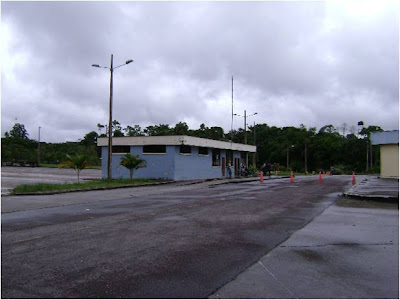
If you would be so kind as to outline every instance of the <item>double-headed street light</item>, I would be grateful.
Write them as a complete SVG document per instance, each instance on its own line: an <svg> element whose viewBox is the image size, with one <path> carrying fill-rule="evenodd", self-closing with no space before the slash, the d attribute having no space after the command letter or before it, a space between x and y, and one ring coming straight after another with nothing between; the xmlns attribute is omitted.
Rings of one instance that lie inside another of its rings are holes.
<svg viewBox="0 0 400 300"><path fill-rule="evenodd" d="M246 115L246 110L244 110L244 115L242 116L238 114L232 114L235 116L244 117L244 143L247 144L247 122L246 118L249 117L256 115L257 115L257 112L254 113L250 115Z"/></svg>
<svg viewBox="0 0 400 300"><path fill-rule="evenodd" d="M107 67L101 66L97 64L92 64L92 67L102 68L109 69L110 71L110 89L109 110L109 117L108 136L108 179L112 179L112 108L113 86L113 72L115 69L133 62L133 60L131 59L126 61L125 63L115 67L113 67L113 56L111 53L111 62L110 67Z"/></svg>

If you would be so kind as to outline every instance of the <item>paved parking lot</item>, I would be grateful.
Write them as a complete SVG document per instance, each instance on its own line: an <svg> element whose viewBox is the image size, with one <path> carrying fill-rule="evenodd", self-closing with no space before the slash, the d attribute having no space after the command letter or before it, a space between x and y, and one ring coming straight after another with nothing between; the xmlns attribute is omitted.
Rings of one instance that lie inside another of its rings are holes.
<svg viewBox="0 0 400 300"><path fill-rule="evenodd" d="M351 176L333 176L324 178L323 183L318 183L317 176L299 176L293 185L285 178L271 180L222 184L203 182L191 184L180 182L165 185L42 196L2 196L2 297L7 298L272 298L398 298L398 203L374 202L340 198L340 194L351 187ZM73 178L73 170L53 170L48 171L70 171Z"/></svg>
<svg viewBox="0 0 400 300"><path fill-rule="evenodd" d="M1 194L3 195L8 193L12 189L21 184L48 183L70 183L77 182L77 175L75 170L71 169L45 168L16 167L15 167L1 167ZM85 169L81 171L81 180L90 179L101 179L101 170L91 169Z"/></svg>
<svg viewBox="0 0 400 300"><path fill-rule="evenodd" d="M177 183L158 186L40 196L3 196L2 203L11 205L23 201L21 207L2 214L2 296L8 298L204 298L239 274L319 214L336 199L343 188L350 181L345 178L334 177L321 186L315 178L298 179L295 184L289 184L289 178L265 181L262 185L259 181L214 186L203 183L188 185ZM36 209L27 204L40 204Z"/></svg>

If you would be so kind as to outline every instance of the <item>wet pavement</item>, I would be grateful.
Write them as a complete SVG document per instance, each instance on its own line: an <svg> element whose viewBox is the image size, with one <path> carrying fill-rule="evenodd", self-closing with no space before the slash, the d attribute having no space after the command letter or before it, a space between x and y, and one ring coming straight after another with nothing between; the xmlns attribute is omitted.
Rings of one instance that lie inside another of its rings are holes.
<svg viewBox="0 0 400 300"><path fill-rule="evenodd" d="M279 245L321 213L334 202L349 184L348 178L332 176L321 185L313 178L298 179L293 185L286 179L271 180L262 184L257 182L211 185L207 182L189 185L178 183L169 185L74 193L44 196L2 196L2 209L9 212L2 212L2 297L9 298L205 298L244 271L255 262Z"/></svg>
<svg viewBox="0 0 400 300"><path fill-rule="evenodd" d="M393 207L389 209L354 208L332 205L319 216L253 265L235 279L215 292L210 298L341 298L399 298L399 243L398 210Z"/></svg>
<svg viewBox="0 0 400 300"><path fill-rule="evenodd" d="M343 194L347 197L338 200L321 214L304 227L295 233L286 241L277 247L231 281L212 294L209 298L332 298L332 294L336 298L399 298L399 243L398 180L388 179L381 179L375 176L357 176L358 183Z"/></svg>
<svg viewBox="0 0 400 300"><path fill-rule="evenodd" d="M391 201L398 202L399 198L399 179L386 179L380 178L376 176L360 176L360 181L345 193L345 196L356 198L372 199L378 201Z"/></svg>
<svg viewBox="0 0 400 300"><path fill-rule="evenodd" d="M87 229L89 237L100 235L104 244L104 233L110 239L108 248L104 250L109 261L112 248L121 243L126 246L126 255L130 256L138 241L146 241L154 236L154 245L147 249L138 249L137 257L158 253L163 259L154 260L151 256L144 261L163 263L168 276L157 275L158 290L165 286L169 289L155 292L151 296L171 295L175 298L184 295L190 298L205 297L204 293L197 291L218 281L219 287L207 295L211 298L399 298L399 239L398 180L386 180L373 176L358 175L356 185L351 186L351 176L328 176L319 184L316 176L297 176L294 184L288 184L284 178L263 182L255 190L266 188L262 195L248 194L257 179L236 180L221 180L213 182L196 182L191 188L188 181L151 189L141 187L128 189L57 195L49 197L31 196L9 196L2 198L2 212L21 212L5 214L6 218L21 225L23 230L9 233L17 242L35 245L45 230L52 229L58 221L75 226L70 217L63 219L61 212L63 206L80 226L65 243L66 252L70 243L78 238L87 243L88 235L82 235ZM112 289L117 287L122 290L129 284L143 284L143 290L136 288L138 298L150 295L149 280L140 281L135 275L121 286L113 279L130 270L143 270L147 265L126 268L121 265L120 269L105 281L100 277L102 285L96 286L97 294L105 285L107 289L101 296L122 296ZM317 191L323 191L338 180L349 182L341 198L337 197L338 193L331 194L333 198L311 204L310 198ZM155 217L157 228L142 237L120 236L115 232L149 232L149 223L141 225L144 214L140 214L150 200L149 196L154 197L154 204L149 207L148 217ZM299 201L291 196L278 195L282 192L288 194L291 189L294 195L303 195L303 202L283 205L290 210L300 210L301 214L281 216L282 207L268 208L262 218L260 212L275 201ZM208 276L195 278L191 284L181 285L187 278L173 277L171 272L177 268L176 275L187 269L176 267L185 263L189 267L198 266L191 271L197 275L202 269ZM123 212L119 220L109 219L111 233L95 232L95 228L103 228L103 205L112 206L109 218ZM208 221L200 227L208 229L176 236L176 230L188 230L189 226L195 225L196 218L213 215L212 222ZM248 232L244 241L238 241L240 247L229 246L226 240L242 233L257 218L257 226ZM228 232L215 231L215 236L211 235L214 224L239 221L239 228L230 228ZM156 206L179 200L177 204L187 206L188 213L176 212L176 206L167 211L162 206L158 212ZM262 220L275 213L281 225L269 228ZM258 251L256 255L247 253L256 241L268 250ZM309 223L304 221L311 205L322 213L312 216ZM205 255L220 253L222 247L225 252L211 263L206 264ZM36 221L39 225L32 238L31 223L22 223L23 218ZM226 282L221 276L222 272L228 265L235 271L229 271L225 278L237 273ZM165 255L160 254L159 239L170 247ZM165 222L170 236L166 240L165 233L157 222ZM245 212L262 199L264 205L251 212ZM238 257L247 256L252 263L240 265ZM310 180L310 190L299 194L300 188ZM186 288L185 293L168 294L183 286ZM78 268L97 268L98 263L84 267L82 260ZM194 235L198 236L196 240L177 245ZM54 214L57 218L53 220L45 218L44 213ZM295 221L297 228L284 228L282 221L293 226ZM110 263L105 267L112 269L121 257ZM277 234L288 236L278 243ZM131 213L140 215L134 217L134 224L130 224ZM50 245L50 250L55 251L58 241ZM84 223L98 218L99 224ZM126 260L125 264L140 263L136 260ZM84 213L90 215L89 220L81 219ZM204 214L205 204L210 205L210 210ZM190 255L187 247L191 247L196 255ZM52 206L51 210L32 210ZM204 238L207 247L198 242ZM17 255L13 259L6 262L24 258ZM239 206L244 201L252 206ZM221 211L217 213L216 206L221 204ZM61 277L59 284L63 287L65 283ZM122 297L132 298L133 292ZM196 186L207 189L198 192ZM80 279L72 276L68 282ZM207 193L211 193L208 200L199 198L207 197ZM92 246L98 243L93 241L86 246ZM38 214L31 218L26 218L30 214ZM172 288L171 281L178 284ZM218 197L210 196L218 192ZM216 243L217 238L224 241ZM81 270L75 270L81 276ZM118 228L126 223L126 227ZM155 271L160 269L154 265ZM58 266L56 258L54 264Z"/></svg>

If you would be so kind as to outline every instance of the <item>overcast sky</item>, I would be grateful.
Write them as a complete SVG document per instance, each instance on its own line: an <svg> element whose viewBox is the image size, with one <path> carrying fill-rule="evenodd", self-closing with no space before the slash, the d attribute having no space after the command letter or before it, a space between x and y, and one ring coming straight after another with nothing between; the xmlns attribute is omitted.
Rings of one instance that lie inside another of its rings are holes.
<svg viewBox="0 0 400 300"><path fill-rule="evenodd" d="M248 118L248 124L261 123L279 127L304 125L318 128L330 124L339 127L344 123L351 126L362 120L367 125L379 125L385 130L399 129L399 5L394 1L365 1L260 2L1 2L1 126L2 136L17 122L25 125L31 139L37 139L40 125L42 141L53 142L76 141L92 130L97 131L97 123L108 124L108 108L110 72L106 69L92 68L92 63L110 67L110 56L114 54L114 67L132 58L135 62L114 70L113 118L119 121L122 126L168 124L173 127L179 121L185 122L193 129L198 129L202 122L207 126L222 126L227 133L231 128L231 77L234 76L234 112L241 115L257 112L256 116ZM243 117L234 117L233 129L243 128Z"/></svg>

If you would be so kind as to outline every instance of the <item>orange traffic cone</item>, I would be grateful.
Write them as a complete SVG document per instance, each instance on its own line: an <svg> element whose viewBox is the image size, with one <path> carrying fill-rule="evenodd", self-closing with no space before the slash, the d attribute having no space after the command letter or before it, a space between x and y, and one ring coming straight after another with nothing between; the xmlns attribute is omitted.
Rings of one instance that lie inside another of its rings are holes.
<svg viewBox="0 0 400 300"><path fill-rule="evenodd" d="M261 170L260 175L260 183L264 182L263 181L263 173Z"/></svg>
<svg viewBox="0 0 400 300"><path fill-rule="evenodd" d="M291 171L290 176L290 183L294 183L294 180L293 171Z"/></svg>
<svg viewBox="0 0 400 300"><path fill-rule="evenodd" d="M355 185L356 183L355 173L353 171L352 180L352 185Z"/></svg>
<svg viewBox="0 0 400 300"><path fill-rule="evenodd" d="M319 174L319 179L318 180L321 185L322 182L322 176L320 171Z"/></svg>

